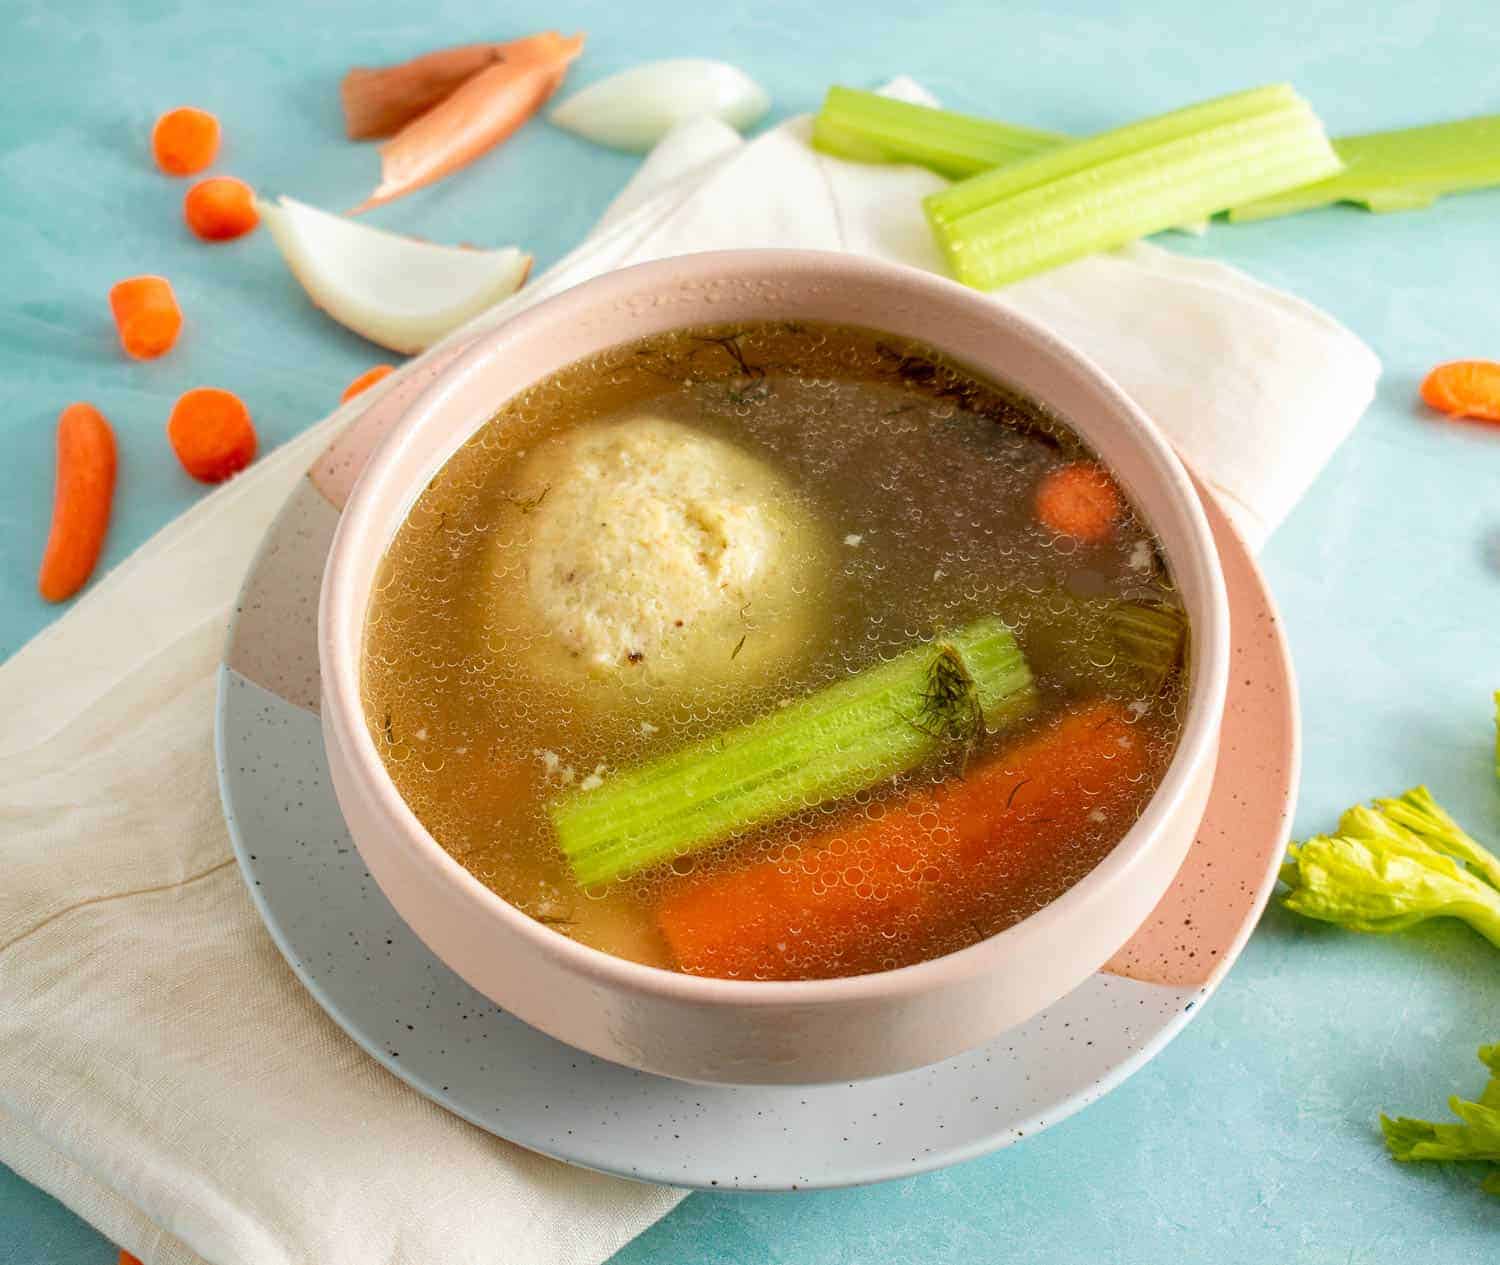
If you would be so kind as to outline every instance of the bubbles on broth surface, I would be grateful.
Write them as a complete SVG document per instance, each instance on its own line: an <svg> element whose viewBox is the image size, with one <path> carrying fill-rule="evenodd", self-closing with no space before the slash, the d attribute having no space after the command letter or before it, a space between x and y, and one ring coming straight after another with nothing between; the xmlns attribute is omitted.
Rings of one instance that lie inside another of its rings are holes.
<svg viewBox="0 0 1500 1265"><path fill-rule="evenodd" d="M1130 512L1107 543L1082 544L1039 525L1032 493L1044 474L1090 455L1067 427L1033 403L976 379L922 347L866 330L789 322L689 330L621 346L562 371L508 402L458 451L418 499L386 554L367 614L363 690L368 727L400 792L441 845L483 882L533 917L586 944L654 966L680 967L657 922L662 906L755 865L768 866L815 902L835 896L870 912L860 942L833 948L791 917L772 947L775 978L822 977L895 967L963 948L1043 907L1091 870L1128 829L1158 782L1176 742L1185 696L1183 664L1143 675L1130 652L1154 634L1150 613L1179 611L1174 585L1149 528ZM623 662L606 681L567 669L558 639L526 609L523 598L539 489L521 485L529 456L574 429L651 415L728 442L765 466L821 534L782 564L817 555L816 581L793 586L799 632L767 658L744 650L781 612L760 611L752 594L730 634L715 630L716 671L667 690ZM559 851L546 810L547 800L755 719L979 617L998 614L1014 629L1037 682L1039 708L1017 731L983 736L960 768L944 759L601 888L580 888ZM861 831L1039 732L1072 705L1101 696L1120 700L1144 761L1034 865L962 870L949 863L951 826L934 810L912 815L917 842L880 868L853 842ZM741 968L710 953L690 969L733 976ZM1122 629L1112 610L1146 614ZM963 908L961 920L931 911Z"/></svg>

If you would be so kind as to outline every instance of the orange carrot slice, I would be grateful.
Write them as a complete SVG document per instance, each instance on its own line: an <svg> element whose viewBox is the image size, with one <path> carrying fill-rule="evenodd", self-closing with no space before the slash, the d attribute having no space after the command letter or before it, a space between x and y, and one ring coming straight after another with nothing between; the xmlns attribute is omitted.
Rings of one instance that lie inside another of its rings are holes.
<svg viewBox="0 0 1500 1265"><path fill-rule="evenodd" d="M371 195L349 213L357 214L389 202L436 181L457 170L507 138L532 116L560 85L568 67L583 49L583 35L565 38L553 32L534 38L526 55L509 57L472 76L440 103L405 126L381 148L381 181Z"/></svg>
<svg viewBox="0 0 1500 1265"><path fill-rule="evenodd" d="M342 393L340 402L345 403L354 398L380 381L394 371L395 366L387 364L379 364L365 371L352 380Z"/></svg>
<svg viewBox="0 0 1500 1265"><path fill-rule="evenodd" d="M193 478L209 483L221 482L246 467L257 451L257 436L247 407L236 395L226 390L203 387L184 392L173 407L167 425L169 441L181 464Z"/></svg>
<svg viewBox="0 0 1500 1265"><path fill-rule="evenodd" d="M1447 415L1500 422L1500 363L1480 360L1446 362L1432 370L1421 384L1421 397L1428 406Z"/></svg>
<svg viewBox="0 0 1500 1265"><path fill-rule="evenodd" d="M128 1251L121 1248L117 1265L142 1265L138 1258Z"/></svg>
<svg viewBox="0 0 1500 1265"><path fill-rule="evenodd" d="M199 238L212 241L229 240L253 231L259 223L259 215L256 209L253 190L242 181L229 177L212 177L196 183L188 192L184 201L184 217L189 227Z"/></svg>
<svg viewBox="0 0 1500 1265"><path fill-rule="evenodd" d="M1118 811L1133 799L1147 760L1145 745L1116 702L1099 702L1067 712L1043 730L972 769L964 779L914 794L876 819L852 814L800 849L800 855L687 882L669 895L658 910L658 924L680 968L692 974L777 980L877 971L892 954L893 938L916 924L937 935L975 919L998 892L1019 889L1038 874L1056 852L1088 827L1091 813Z"/></svg>
<svg viewBox="0 0 1500 1265"><path fill-rule="evenodd" d="M110 289L109 300L124 351L136 359L150 359L162 355L174 345L181 329L183 317L170 284L164 277L147 275L131 278L118 283Z"/></svg>
<svg viewBox="0 0 1500 1265"><path fill-rule="evenodd" d="M58 603L73 595L85 584L97 564L109 525L117 468L117 450L113 430L106 418L90 403L74 403L62 411L58 420L56 482L51 527L39 573L38 589L45 600Z"/></svg>
<svg viewBox="0 0 1500 1265"><path fill-rule="evenodd" d="M175 176L194 174L206 168L215 160L220 144L220 125L214 114L192 107L182 107L163 113L155 123L152 134L152 150L157 165L163 172Z"/></svg>
<svg viewBox="0 0 1500 1265"><path fill-rule="evenodd" d="M1096 463L1084 461L1071 464L1049 472L1038 486L1035 498L1036 514L1041 523L1056 532L1086 543L1098 543L1109 538L1121 517L1123 508L1120 494L1108 473Z"/></svg>

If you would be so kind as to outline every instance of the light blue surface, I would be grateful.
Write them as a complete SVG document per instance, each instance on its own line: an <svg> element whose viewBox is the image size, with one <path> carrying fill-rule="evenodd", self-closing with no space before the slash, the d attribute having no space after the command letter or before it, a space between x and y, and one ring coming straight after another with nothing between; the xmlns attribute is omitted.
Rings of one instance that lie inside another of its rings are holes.
<svg viewBox="0 0 1500 1265"><path fill-rule="evenodd" d="M0 17L0 392L0 655L12 651L53 616L32 593L50 499L52 422L61 404L89 397L113 417L122 438L122 480L107 562L118 560L199 495L171 460L161 430L172 398L194 384L228 385L246 396L267 445L289 438L328 408L354 373L385 356L310 310L261 235L223 247L199 246L177 218L182 186L154 173L145 140L157 111L186 101L216 110L227 129L223 170L332 208L352 203L373 183L373 153L340 140L335 82L350 62L394 59L436 45L558 26L592 33L575 84L647 57L695 54L731 57L762 78L782 112L811 108L830 78L865 84L904 69L956 106L1080 132L1254 82L1291 78L1339 132L1500 110L1492 0L1375 6L1317 1L1249 8L1187 2L1133 6L1075 1L1045 7L758 0L754 5L515 3L266 0L237 7L157 1L21 4L5 0ZM1163 1057L1084 1115L998 1156L890 1186L810 1196L695 1196L616 1258L623 1265L669 1262L984 1262L1362 1265L1495 1259L1500 1201L1477 1194L1473 1171L1399 1168L1385 1158L1372 1122L1380 1107L1440 1116L1447 1093L1480 1088L1475 1046L1500 1037L1500 976L1493 950L1458 926L1379 941L1306 926L1273 909L1225 987ZM1490 690L1500 683L1500 584L1492 541L1500 531L1500 433L1431 421L1413 401L1421 373L1438 359L1500 353L1496 290L1500 193L1455 198L1426 213L1377 217L1345 209L1213 232L1173 248L1230 260L1331 310L1375 346L1387 369L1375 407L1265 554L1302 676L1306 753L1299 831L1321 829L1350 800L1425 780L1476 832L1500 839L1500 793L1490 768ZM633 165L538 124L468 172L371 217L437 239L526 244L544 265L579 237ZM55 1203L0 1169L0 1261L44 1265L113 1261L110 1248ZM115 348L104 295L114 279L148 269L173 277L190 326L175 354L149 365L126 364Z"/></svg>

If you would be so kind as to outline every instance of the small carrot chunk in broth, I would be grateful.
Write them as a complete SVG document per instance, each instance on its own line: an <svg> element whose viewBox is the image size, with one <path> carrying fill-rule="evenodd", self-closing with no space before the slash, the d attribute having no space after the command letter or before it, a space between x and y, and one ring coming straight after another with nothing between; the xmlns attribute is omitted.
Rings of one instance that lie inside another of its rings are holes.
<svg viewBox="0 0 1500 1265"><path fill-rule="evenodd" d="M1057 533L1088 543L1100 543L1112 535L1122 516L1124 506L1120 494L1109 474L1094 462L1077 462L1052 471L1043 478L1036 492L1036 513L1040 522Z"/></svg>
<svg viewBox="0 0 1500 1265"><path fill-rule="evenodd" d="M1451 416L1500 422L1500 363L1482 360L1465 360L1445 363L1433 369L1421 384L1421 397L1429 407Z"/></svg>
<svg viewBox="0 0 1500 1265"><path fill-rule="evenodd" d="M152 132L152 151L157 165L164 173L175 176L191 175L206 169L217 156L221 137L219 121L212 113L192 107L181 107L166 112L157 119Z"/></svg>
<svg viewBox="0 0 1500 1265"><path fill-rule="evenodd" d="M247 407L236 395L226 390L204 387L191 390L183 394L173 407L167 426L169 440L184 469L195 479L209 483L221 482L245 468L257 451L257 436Z"/></svg>
<svg viewBox="0 0 1500 1265"><path fill-rule="evenodd" d="M199 182L190 189L184 200L184 217L191 231L202 240L221 241L235 239L252 231L259 225L259 214L256 208L253 190L245 182L229 177L213 177Z"/></svg>
<svg viewBox="0 0 1500 1265"><path fill-rule="evenodd" d="M183 316L170 283L164 277L147 275L129 278L111 287L109 301L122 345L127 354L136 359L151 359L163 355L175 345L183 323Z"/></svg>

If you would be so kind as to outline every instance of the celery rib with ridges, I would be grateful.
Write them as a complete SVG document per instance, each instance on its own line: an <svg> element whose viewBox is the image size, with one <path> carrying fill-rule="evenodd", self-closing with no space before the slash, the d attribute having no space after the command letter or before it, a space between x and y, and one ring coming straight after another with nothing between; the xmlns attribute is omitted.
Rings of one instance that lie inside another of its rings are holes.
<svg viewBox="0 0 1500 1265"><path fill-rule="evenodd" d="M998 618L986 618L828 687L750 723L606 779L595 789L569 793L548 806L559 844L580 884L601 884L722 841L747 830L864 789L912 768L954 742L966 748L982 734L1011 726L1031 711L1036 700L1031 672L1010 629Z"/></svg>
<svg viewBox="0 0 1500 1265"><path fill-rule="evenodd" d="M870 92L833 85L813 123L813 145L821 151L850 160L875 163L908 163L923 166L951 179L966 177L1069 142L1072 138L1064 134L1008 124L903 101Z"/></svg>
<svg viewBox="0 0 1500 1265"><path fill-rule="evenodd" d="M1341 166L1314 112L1288 85L1274 85L1203 103L1012 162L931 195L925 202L926 213L956 277L985 290L1235 205L1333 175Z"/></svg>
<svg viewBox="0 0 1500 1265"><path fill-rule="evenodd" d="M1428 207L1441 195L1500 184L1500 115L1487 115L1443 124L1335 138L1332 146L1344 164L1344 170L1329 178L1230 208L1230 221L1243 222L1290 214L1338 202L1358 203L1375 213Z"/></svg>

